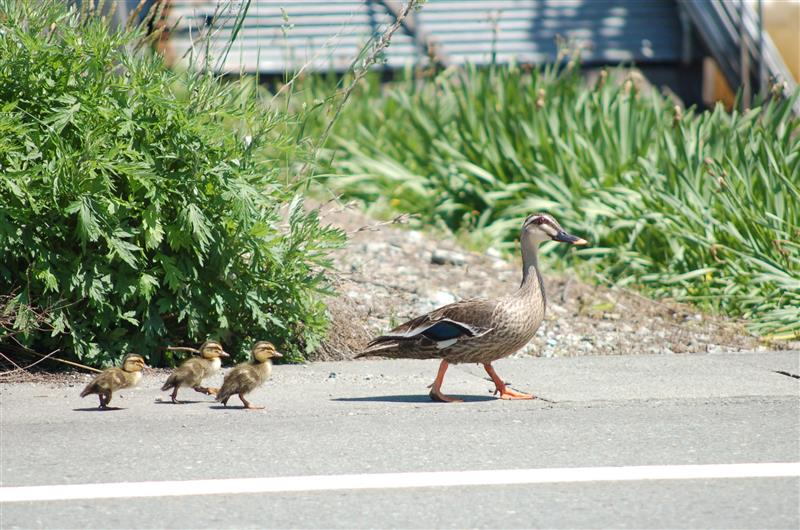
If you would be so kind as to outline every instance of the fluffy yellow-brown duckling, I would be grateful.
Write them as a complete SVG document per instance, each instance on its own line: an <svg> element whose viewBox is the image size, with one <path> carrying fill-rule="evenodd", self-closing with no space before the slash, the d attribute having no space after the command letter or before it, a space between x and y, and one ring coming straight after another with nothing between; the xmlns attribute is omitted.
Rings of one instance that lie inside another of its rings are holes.
<svg viewBox="0 0 800 530"><path fill-rule="evenodd" d="M251 353L252 358L250 362L237 365L227 373L217 395L217 400L226 406L230 397L236 394L247 409L263 409L263 406L255 406L246 400L244 395L252 391L261 385L270 377L272 369L272 358L282 357L273 344L266 341L260 341L253 345Z"/></svg>
<svg viewBox="0 0 800 530"><path fill-rule="evenodd" d="M162 391L173 390L171 396L172 403L181 404L177 399L177 394L180 387L189 387L198 392L208 395L215 395L219 389L201 386L203 380L218 371L221 366L221 357L230 357L220 343L214 340L203 343L199 349L200 357L190 358L175 369L161 388Z"/></svg>
<svg viewBox="0 0 800 530"><path fill-rule="evenodd" d="M123 358L122 368L114 367L106 369L99 374L85 387L79 396L82 398L90 394L99 394L99 409L107 409L112 397L114 391L135 386L140 380L142 376L142 370L146 365L143 357L137 354L128 354Z"/></svg>

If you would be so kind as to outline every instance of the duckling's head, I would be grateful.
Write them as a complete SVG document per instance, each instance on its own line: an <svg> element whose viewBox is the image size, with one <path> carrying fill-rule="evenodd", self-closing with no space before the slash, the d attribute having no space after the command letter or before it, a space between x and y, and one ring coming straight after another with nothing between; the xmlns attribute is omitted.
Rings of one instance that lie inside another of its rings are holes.
<svg viewBox="0 0 800 530"><path fill-rule="evenodd" d="M267 341L257 341L252 348L252 356L255 362L262 363L276 357L282 357L282 354L278 352L273 344Z"/></svg>
<svg viewBox="0 0 800 530"><path fill-rule="evenodd" d="M522 229L521 240L537 245L550 240L577 245L586 245L587 241L579 237L567 233L553 217L547 214L541 213L537 213L528 216L523 224Z"/></svg>
<svg viewBox="0 0 800 530"><path fill-rule="evenodd" d="M202 358L211 360L222 357L229 357L230 355L224 351L222 345L218 341L210 340L203 343L199 348L200 354Z"/></svg>
<svg viewBox="0 0 800 530"><path fill-rule="evenodd" d="M124 357L122 365L122 369L127 372L140 372L146 365L144 358L140 355L136 354L128 354Z"/></svg>

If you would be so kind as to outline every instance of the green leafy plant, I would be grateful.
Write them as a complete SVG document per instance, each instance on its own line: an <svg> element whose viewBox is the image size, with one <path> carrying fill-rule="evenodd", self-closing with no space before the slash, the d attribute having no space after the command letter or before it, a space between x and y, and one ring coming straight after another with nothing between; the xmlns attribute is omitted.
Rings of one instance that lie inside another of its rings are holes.
<svg viewBox="0 0 800 530"><path fill-rule="evenodd" d="M129 350L145 354L154 363L171 361L161 357L164 345L199 341L215 336L243 358L254 339L270 339L297 360L316 346L328 324L319 294L327 290L328 251L343 244L344 234L321 225L315 211L307 211L293 184L287 178L287 154L298 155L303 150L302 117L269 108L253 80L222 82L206 70L170 70L160 56L142 47L143 32L140 27L112 29L98 16L83 16L60 1L22 2L4 0L0 12L0 293L13 295L15 339L36 349L62 348L89 365L107 365ZM50 330L27 326L20 307L50 307L45 323Z"/></svg>
<svg viewBox="0 0 800 530"><path fill-rule="evenodd" d="M591 239L592 247L564 258L605 281L628 285L748 319L753 332L778 340L800 336L800 119L791 114L791 101L772 99L745 113L724 111L720 106L708 112L684 111L654 91L640 91L633 77L605 72L588 86L573 62L527 73L515 65L444 71L432 78L420 79L411 76L384 89L376 76L366 80L358 97L342 114L333 132L338 151L321 158L330 159L328 184L348 197L360 199L375 211L408 211L467 236L475 246L491 243L507 250L516 240L520 220L531 211L544 210L553 213L566 227ZM315 98L329 86L325 79L309 79L302 94Z"/></svg>

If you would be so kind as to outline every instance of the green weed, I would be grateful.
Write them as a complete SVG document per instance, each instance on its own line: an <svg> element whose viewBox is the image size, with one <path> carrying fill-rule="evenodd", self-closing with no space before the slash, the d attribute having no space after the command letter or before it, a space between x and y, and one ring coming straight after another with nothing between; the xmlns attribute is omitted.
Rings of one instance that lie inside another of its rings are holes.
<svg viewBox="0 0 800 530"><path fill-rule="evenodd" d="M561 256L570 263L586 262L600 280L638 287L659 296L692 302L705 308L748 319L752 332L778 340L800 336L800 120L791 114L791 102L771 99L747 112L726 112L720 107L704 112L676 108L671 100L654 92L639 92L634 81L621 75L602 74L596 86L587 86L574 64L526 73L517 66L444 70L433 78L419 79L412 76L383 89L375 76L364 81L361 93L341 115L333 132L337 149L320 158L329 159L327 184L349 197L358 198L373 209L419 213L425 222L443 224L456 233L468 234L472 245L491 244L507 251L514 243L521 218L538 209L550 212L568 228L592 241L591 248ZM309 79L302 94L313 98L329 84L324 79Z"/></svg>
<svg viewBox="0 0 800 530"><path fill-rule="evenodd" d="M315 212L307 212L294 184L287 177L290 161L304 154L303 116L269 109L262 92L251 79L224 83L199 69L169 70L160 56L141 46L144 35L139 27L112 29L99 17L79 13L59 0L22 2L2 0L0 12L0 293L14 295L6 305L14 310L14 339L43 352L61 348L89 365L108 365L126 351L144 353L152 363L170 362L160 357L163 346L219 338L242 359L254 339L270 339L297 360L316 346L328 325L319 293L327 290L328 251L344 243L342 232L321 226ZM50 308L44 323L24 318L28 306Z"/></svg>

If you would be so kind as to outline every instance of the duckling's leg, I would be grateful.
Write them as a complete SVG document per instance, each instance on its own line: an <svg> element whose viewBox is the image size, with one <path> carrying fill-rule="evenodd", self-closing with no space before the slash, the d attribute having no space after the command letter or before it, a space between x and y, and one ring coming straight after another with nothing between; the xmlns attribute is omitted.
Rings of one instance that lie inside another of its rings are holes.
<svg viewBox="0 0 800 530"><path fill-rule="evenodd" d="M178 400L177 399L177 395L180 385L176 385L173 389L173 391L171 395L171 399L174 404L182 404L182 402Z"/></svg>
<svg viewBox="0 0 800 530"><path fill-rule="evenodd" d="M253 405L245 399L243 394L239 392L238 396L244 405L245 409L254 410L258 410L266 408L263 406L259 406Z"/></svg>
<svg viewBox="0 0 800 530"><path fill-rule="evenodd" d="M486 371L492 379L496 386L495 394L499 393L501 399L534 399L533 395L518 392L508 387L496 372L490 363L485 363L484 367Z"/></svg>
<svg viewBox="0 0 800 530"><path fill-rule="evenodd" d="M99 394L100 400L100 404L99 408L103 410L119 410L119 407L110 407L109 404L112 398L112 392L110 391Z"/></svg>
<svg viewBox="0 0 800 530"><path fill-rule="evenodd" d="M442 402L462 402L463 400L457 398L453 398L442 394L440 389L442 384L445 373L449 367L449 363L445 360L442 360L436 377L431 387L429 395L433 401Z"/></svg>

